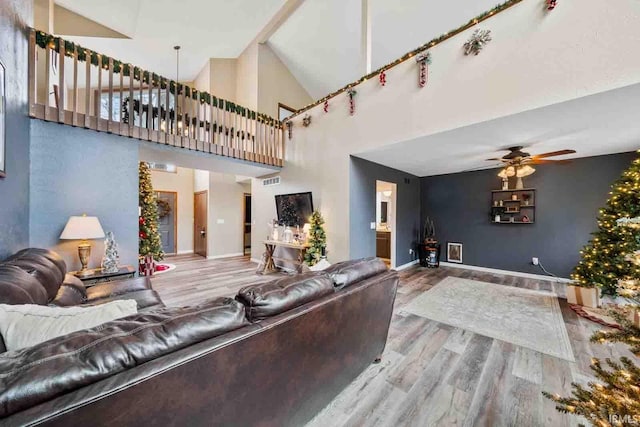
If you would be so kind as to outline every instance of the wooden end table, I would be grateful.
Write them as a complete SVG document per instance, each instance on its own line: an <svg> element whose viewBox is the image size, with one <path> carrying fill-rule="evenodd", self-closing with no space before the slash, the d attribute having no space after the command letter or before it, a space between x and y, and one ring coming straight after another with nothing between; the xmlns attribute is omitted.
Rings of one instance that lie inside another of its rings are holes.
<svg viewBox="0 0 640 427"><path fill-rule="evenodd" d="M80 279L86 287L89 287L100 283L131 278L135 278L136 269L132 266L126 265L124 266L120 266L118 272L110 273L103 273L101 268L92 269L88 275L78 275L79 272L75 271L69 273Z"/></svg>
<svg viewBox="0 0 640 427"><path fill-rule="evenodd" d="M279 270L274 261L280 261L292 263L298 266L296 270L300 271L302 267L307 250L310 246L309 244L287 243L281 241L268 240L264 241L265 247L265 265L263 270L263 274L269 274ZM292 249L296 250L298 254L297 259L282 258L274 256L277 247Z"/></svg>

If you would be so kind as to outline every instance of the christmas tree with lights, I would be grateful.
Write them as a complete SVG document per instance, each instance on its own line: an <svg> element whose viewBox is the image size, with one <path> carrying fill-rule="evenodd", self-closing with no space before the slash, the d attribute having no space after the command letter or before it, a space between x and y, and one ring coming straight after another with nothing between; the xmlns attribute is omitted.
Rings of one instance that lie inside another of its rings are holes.
<svg viewBox="0 0 640 427"><path fill-rule="evenodd" d="M326 234L323 227L324 221L320 212L316 210L312 214L310 222L309 241L309 247L306 252L305 257L305 263L310 266L317 264L325 254L326 242Z"/></svg>
<svg viewBox="0 0 640 427"><path fill-rule="evenodd" d="M151 255L155 261L162 260L164 256L158 225L159 216L158 212L157 197L153 189L151 179L151 174L149 166L146 162L140 162L139 167L139 205L141 212L139 219L139 256L142 258Z"/></svg>
<svg viewBox="0 0 640 427"><path fill-rule="evenodd" d="M625 261L625 256L640 249L640 243L630 227L617 227L617 220L624 218L640 217L640 159L635 159L632 164L613 185L606 206L600 210L597 220L598 230L590 242L581 252L581 260L574 270L572 277L578 286L597 286L602 288L603 294L615 295L618 279L627 277L640 278L640 266Z"/></svg>

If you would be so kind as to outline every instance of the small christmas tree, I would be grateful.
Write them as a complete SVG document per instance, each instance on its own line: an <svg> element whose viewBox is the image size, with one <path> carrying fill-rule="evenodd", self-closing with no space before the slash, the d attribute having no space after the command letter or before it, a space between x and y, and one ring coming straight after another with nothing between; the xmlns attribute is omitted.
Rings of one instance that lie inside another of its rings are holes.
<svg viewBox="0 0 640 427"><path fill-rule="evenodd" d="M317 264L321 260L324 255L326 246L326 234L323 227L324 221L320 212L316 210L312 214L310 222L309 241L310 246L307 250L305 256L305 263L310 266Z"/></svg>
<svg viewBox="0 0 640 427"><path fill-rule="evenodd" d="M617 227L616 220L625 217L635 217L640 216L640 159L635 159L632 164L612 186L611 196L604 208L599 211L598 222L598 231L594 233L594 237L581 252L582 258L579 264L574 270L572 277L578 285L587 286L598 286L602 288L604 294L615 295L618 278L627 277L640 277L640 266L625 262L625 256L639 249L640 245L632 230L627 227Z"/></svg>
<svg viewBox="0 0 640 427"><path fill-rule="evenodd" d="M158 221L159 217L158 213L157 198L152 186L149 165L145 162L140 162L139 167L139 205L141 209L141 215L139 218L139 256L142 258L151 255L155 261L164 259L161 240L158 228Z"/></svg>

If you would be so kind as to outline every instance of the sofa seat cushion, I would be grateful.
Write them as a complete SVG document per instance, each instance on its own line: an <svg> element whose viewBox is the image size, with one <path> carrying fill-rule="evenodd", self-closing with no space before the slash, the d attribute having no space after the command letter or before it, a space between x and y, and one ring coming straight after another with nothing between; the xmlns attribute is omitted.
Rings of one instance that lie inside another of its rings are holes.
<svg viewBox="0 0 640 427"><path fill-rule="evenodd" d="M4 264L0 265L0 304L47 304L48 300L48 296L47 292L36 277L17 266Z"/></svg>
<svg viewBox="0 0 640 427"><path fill-rule="evenodd" d="M241 289L236 298L246 306L247 318L251 321L256 321L279 314L317 299L334 292L333 283L328 276L316 273L305 273L261 284L249 286Z"/></svg>
<svg viewBox="0 0 640 427"><path fill-rule="evenodd" d="M11 351L33 346L51 339L77 331L94 327L110 321L137 313L137 307L135 301L119 301L99 306L91 307L52 307L28 304L20 305L0 305L0 334L3 338L7 350Z"/></svg>
<svg viewBox="0 0 640 427"><path fill-rule="evenodd" d="M388 271L386 264L378 258L373 257L356 260L352 260L338 263L331 266L324 270L324 273L328 274L333 281L337 289L341 289L359 281L367 279L381 273Z"/></svg>
<svg viewBox="0 0 640 427"><path fill-rule="evenodd" d="M157 293L153 290L147 289L145 290L136 291L120 294L116 294L101 298L88 300L84 305L98 305L113 301L124 300L135 300L139 310L147 310L153 308L160 308L164 307L164 304Z"/></svg>
<svg viewBox="0 0 640 427"><path fill-rule="evenodd" d="M147 313L140 313L107 323L95 328L66 335L22 350L0 354L0 418L4 417L88 385L174 351L248 325L244 308L240 303L229 298L218 298L196 306L180 308L169 308Z"/></svg>

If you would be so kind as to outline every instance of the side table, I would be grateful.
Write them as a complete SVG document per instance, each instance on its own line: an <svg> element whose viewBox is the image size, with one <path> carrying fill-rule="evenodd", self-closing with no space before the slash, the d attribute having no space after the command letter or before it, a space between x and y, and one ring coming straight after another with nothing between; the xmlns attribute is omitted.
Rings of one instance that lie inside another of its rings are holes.
<svg viewBox="0 0 640 427"><path fill-rule="evenodd" d="M132 266L126 265L124 266L120 266L118 272L110 273L103 273L101 268L92 269L90 274L86 275L78 275L78 271L69 272L82 281L87 288L100 283L130 278L134 278L137 270Z"/></svg>

